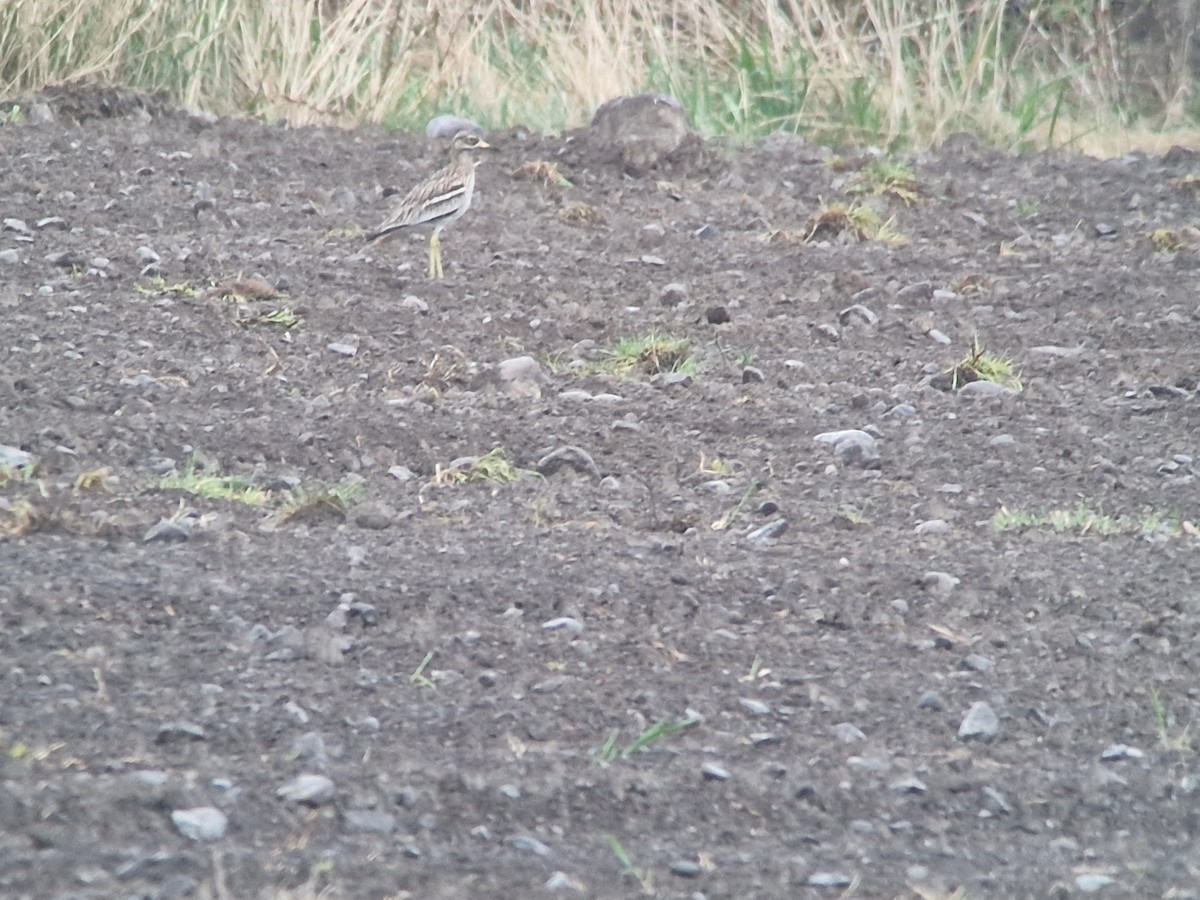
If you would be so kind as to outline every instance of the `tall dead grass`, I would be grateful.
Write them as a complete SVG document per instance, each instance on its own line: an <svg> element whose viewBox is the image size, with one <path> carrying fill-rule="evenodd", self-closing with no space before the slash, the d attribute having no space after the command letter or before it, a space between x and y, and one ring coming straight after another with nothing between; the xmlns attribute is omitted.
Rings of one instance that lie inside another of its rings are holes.
<svg viewBox="0 0 1200 900"><path fill-rule="evenodd" d="M653 88L670 91L684 100L702 130L748 135L778 129L814 131L845 139L927 145L965 128L1004 145L1027 139L1061 140L1072 129L1106 129L1130 106L1127 23L1116 20L1110 0L1057 0L1052 18L1045 3L1012 4L1004 0L601 0L568 4L555 0L443 0L425 5L403 0L215 0L6 0L0 7L0 96L14 96L78 78L100 79L149 90L166 90L181 104L292 121L386 122L412 126L435 112L456 111L495 124L521 123L548 130L584 122L599 103L615 95ZM1185 72L1178 83L1155 86L1160 110L1181 109L1192 82ZM1126 0L1125 7L1145 6L1151 0Z"/></svg>

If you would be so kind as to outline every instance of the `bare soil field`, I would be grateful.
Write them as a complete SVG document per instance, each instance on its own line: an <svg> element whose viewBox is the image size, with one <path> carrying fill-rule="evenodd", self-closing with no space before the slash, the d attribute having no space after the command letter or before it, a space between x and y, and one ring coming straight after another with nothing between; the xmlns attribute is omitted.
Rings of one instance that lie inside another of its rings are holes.
<svg viewBox="0 0 1200 900"><path fill-rule="evenodd" d="M917 182L891 190L867 155L841 158L791 137L736 148L698 141L646 171L626 172L589 134L491 133L473 209L443 236L446 279L428 282L423 238L358 250L400 192L442 164L444 148L419 136L216 120L137 105L0 128L0 888L4 898L1063 897L1200 897L1200 763L1191 743L1200 696L1200 240L1194 231L1200 158L1187 151L1100 161L1064 153L1011 157L962 138L907 161ZM685 337L695 366L678 373L606 366L622 337ZM958 387L944 376L978 339L1020 372L1020 392ZM812 223L818 208L865 203L907 240L892 245ZM507 484L473 461L498 447L523 474ZM239 500L222 492L242 481L258 491Z"/></svg>

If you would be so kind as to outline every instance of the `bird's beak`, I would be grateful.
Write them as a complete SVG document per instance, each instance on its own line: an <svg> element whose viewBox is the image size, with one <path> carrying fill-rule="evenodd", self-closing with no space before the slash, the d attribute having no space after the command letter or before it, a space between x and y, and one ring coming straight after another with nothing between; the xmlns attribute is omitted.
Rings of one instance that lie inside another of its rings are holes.
<svg viewBox="0 0 1200 900"><path fill-rule="evenodd" d="M476 146L477 149L494 149L491 144L481 139Z"/></svg>

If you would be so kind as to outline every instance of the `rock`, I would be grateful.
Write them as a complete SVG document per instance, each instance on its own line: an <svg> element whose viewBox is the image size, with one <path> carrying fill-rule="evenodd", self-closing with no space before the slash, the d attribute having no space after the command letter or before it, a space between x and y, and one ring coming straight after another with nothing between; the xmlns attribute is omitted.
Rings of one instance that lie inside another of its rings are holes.
<svg viewBox="0 0 1200 900"><path fill-rule="evenodd" d="M1116 880L1110 876L1102 873L1084 873L1076 876L1074 882L1077 889L1083 893L1095 893L1106 887L1115 884Z"/></svg>
<svg viewBox="0 0 1200 900"><path fill-rule="evenodd" d="M731 779L731 773L724 767L714 762L704 762L701 767L701 773L705 779L719 781L725 781Z"/></svg>
<svg viewBox="0 0 1200 900"><path fill-rule="evenodd" d="M829 872L814 872L807 880L807 884L816 887L848 887L853 881L852 877L843 873Z"/></svg>
<svg viewBox="0 0 1200 900"><path fill-rule="evenodd" d="M286 802L311 806L318 806L333 799L335 795L335 786L333 781L326 776L318 774L302 774L297 776L277 789L276 794Z"/></svg>
<svg viewBox="0 0 1200 900"><path fill-rule="evenodd" d="M583 633L584 629L584 624L574 617L558 617L547 621L542 624L542 628L547 631L558 630L564 630L568 631L573 635L578 635Z"/></svg>
<svg viewBox="0 0 1200 900"><path fill-rule="evenodd" d="M770 707L766 704L755 699L747 698L740 698L738 702L746 710L756 715L766 715L770 713Z"/></svg>
<svg viewBox="0 0 1200 900"><path fill-rule="evenodd" d="M852 322L857 321L872 327L877 324L879 320L879 316L867 307L861 304L855 304L842 309L838 314L839 322L844 326Z"/></svg>
<svg viewBox="0 0 1200 900"><path fill-rule="evenodd" d="M7 248L0 251L0 263L8 265L16 264L20 262L20 252L13 248Z"/></svg>
<svg viewBox="0 0 1200 900"><path fill-rule="evenodd" d="M914 533L920 535L933 535L947 533L950 529L950 524L943 519L935 519L925 521L917 525L914 529Z"/></svg>
<svg viewBox="0 0 1200 900"><path fill-rule="evenodd" d="M761 543L778 538L784 534L788 527L788 520L781 518L767 523L753 530L746 535L747 539L756 543Z"/></svg>
<svg viewBox="0 0 1200 900"><path fill-rule="evenodd" d="M442 114L430 119L425 128L426 137L439 140L443 139L448 140L453 138L459 133L464 131L479 136L484 135L484 130L481 125L470 119L451 114Z"/></svg>
<svg viewBox="0 0 1200 900"><path fill-rule="evenodd" d="M347 357L354 357L357 353L357 345L339 342L331 342L326 345L326 349L335 354Z"/></svg>
<svg viewBox="0 0 1200 900"><path fill-rule="evenodd" d="M921 586L931 593L941 596L948 596L961 580L948 573L932 570L923 574L920 580Z"/></svg>
<svg viewBox="0 0 1200 900"><path fill-rule="evenodd" d="M659 301L661 305L668 307L673 307L677 306L685 300L687 295L687 287L683 283L677 282L673 282L664 286L659 293Z"/></svg>
<svg viewBox="0 0 1200 900"><path fill-rule="evenodd" d="M207 740L207 736L204 729L198 724L187 721L176 721L161 725L155 737L155 743L160 745L165 744L184 742L195 742Z"/></svg>
<svg viewBox="0 0 1200 900"><path fill-rule="evenodd" d="M172 811L171 816L172 822L183 836L193 841L208 842L219 840L224 837L227 829L227 817L222 811L214 807L198 807L196 808Z"/></svg>
<svg viewBox="0 0 1200 900"><path fill-rule="evenodd" d="M708 223L695 230L692 235L699 239L704 240L714 240L721 235L720 229L714 225Z"/></svg>
<svg viewBox="0 0 1200 900"><path fill-rule="evenodd" d="M643 174L680 148L690 133L690 126L683 105L675 98L659 93L647 93L638 95L616 97L601 105L594 114L590 127L590 138L600 147L609 150L614 161L619 162L628 173L636 175Z"/></svg>
<svg viewBox="0 0 1200 900"><path fill-rule="evenodd" d="M865 741L866 737L865 733L851 723L843 722L833 726L832 732L835 738L843 743L852 743Z"/></svg>
<svg viewBox="0 0 1200 900"><path fill-rule="evenodd" d="M702 871L701 867L697 862L690 860L674 860L669 865L669 869L672 874L679 877L688 878L698 878Z"/></svg>
<svg viewBox="0 0 1200 900"><path fill-rule="evenodd" d="M978 739L989 740L995 737L999 731L999 717L987 702L979 701L972 704L960 724L957 735L960 740Z"/></svg>
<svg viewBox="0 0 1200 900"><path fill-rule="evenodd" d="M527 835L518 835L510 839L510 843L513 848L520 851L532 853L538 856L545 857L551 855L551 850L545 843L534 837Z"/></svg>
<svg viewBox="0 0 1200 900"><path fill-rule="evenodd" d="M827 432L816 435L814 441L825 444L832 444L835 457L845 466L854 466L866 469L880 468L880 458L876 448L876 439L867 432L857 429L848 429L840 431Z"/></svg>
<svg viewBox="0 0 1200 900"><path fill-rule="evenodd" d="M1017 396L1019 391L992 381L984 380L979 380L964 384L957 391L958 396L966 398L1001 397Z"/></svg>
<svg viewBox="0 0 1200 900"><path fill-rule="evenodd" d="M143 542L183 542L188 540L191 536L188 528L183 524L164 518L147 530L143 536Z"/></svg>
<svg viewBox="0 0 1200 900"><path fill-rule="evenodd" d="M0 465L10 468L22 468L32 466L37 458L31 454L14 446L0 444Z"/></svg>
<svg viewBox="0 0 1200 900"><path fill-rule="evenodd" d="M708 324L717 325L726 324L732 321L731 315L726 307L722 306L709 307L705 312L705 319Z"/></svg>
<svg viewBox="0 0 1200 900"><path fill-rule="evenodd" d="M535 468L538 473L547 477L559 471L563 466L567 466L582 474L592 477L598 481L603 476L591 455L581 448L574 446L565 446L554 449L542 456L535 464Z"/></svg>
<svg viewBox="0 0 1200 900"><path fill-rule="evenodd" d="M385 811L369 809L351 809L343 811L343 822L347 831L352 832L388 835L394 832L397 822L396 816Z"/></svg>
<svg viewBox="0 0 1200 900"><path fill-rule="evenodd" d="M665 228L660 223L651 223L642 227L638 235L638 246L644 250L649 250L658 248L664 243L666 234Z"/></svg>
<svg viewBox="0 0 1200 900"><path fill-rule="evenodd" d="M928 690L923 692L918 698L917 703L918 708L933 711L941 711L945 709L945 703L939 692Z"/></svg>

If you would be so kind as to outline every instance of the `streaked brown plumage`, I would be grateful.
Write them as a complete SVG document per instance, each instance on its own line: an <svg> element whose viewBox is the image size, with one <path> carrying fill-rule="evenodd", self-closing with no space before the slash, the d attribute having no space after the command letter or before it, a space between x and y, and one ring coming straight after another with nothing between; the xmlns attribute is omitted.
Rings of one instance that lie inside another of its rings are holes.
<svg viewBox="0 0 1200 900"><path fill-rule="evenodd" d="M452 144L453 159L449 165L409 191L380 226L367 235L367 245L377 243L395 235L404 230L432 230L429 242L429 278L443 278L440 244L440 233L465 213L470 206L474 190L475 170L480 161L473 152L491 146L472 132L457 133Z"/></svg>

